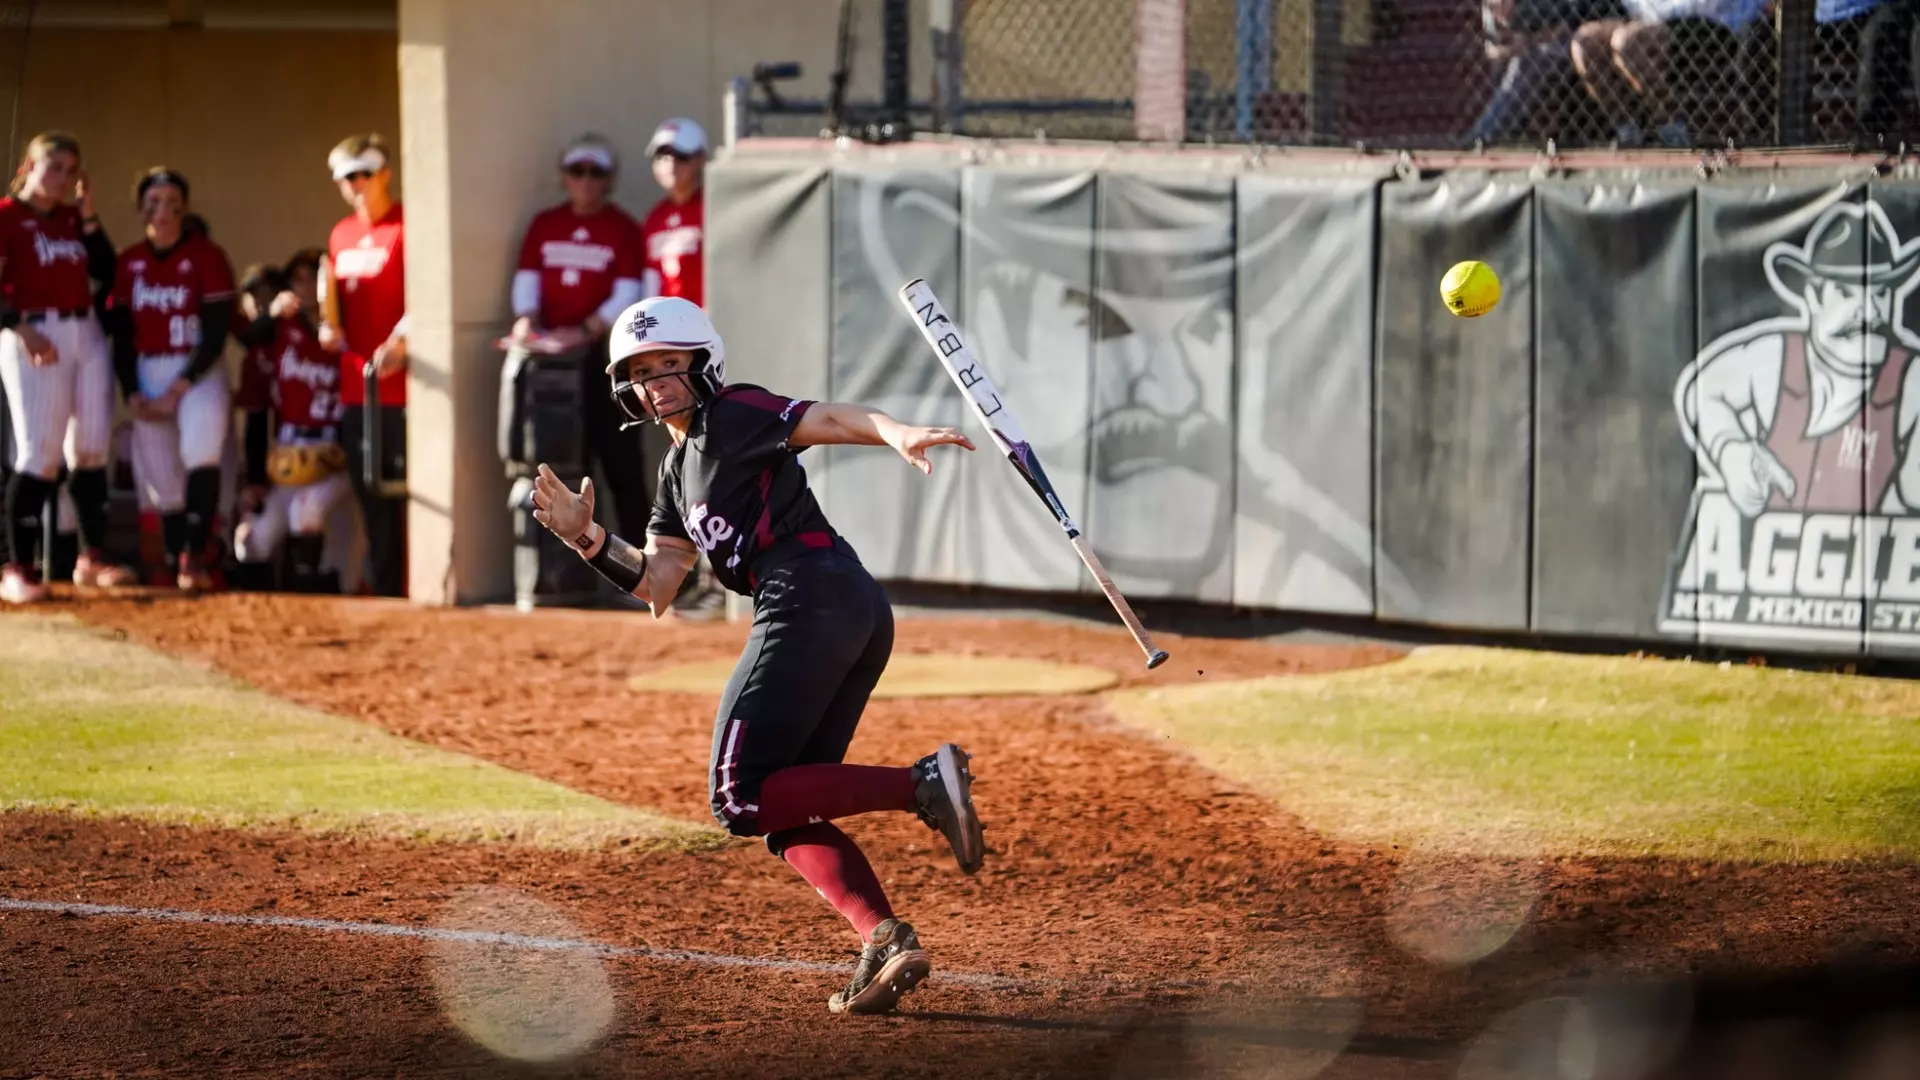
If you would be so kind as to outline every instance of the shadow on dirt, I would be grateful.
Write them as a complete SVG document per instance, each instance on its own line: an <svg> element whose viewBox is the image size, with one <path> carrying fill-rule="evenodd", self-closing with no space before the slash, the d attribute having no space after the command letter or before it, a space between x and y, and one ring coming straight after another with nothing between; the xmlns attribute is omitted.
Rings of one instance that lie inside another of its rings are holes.
<svg viewBox="0 0 1920 1080"><path fill-rule="evenodd" d="M1150 1077L1446 1076L1470 1080L1673 1080L1723 1077L1756 1080L1819 1077L1877 1080L1920 1076L1920 964L1838 964L1789 973L1728 971L1692 979L1647 980L1573 989L1517 1004L1459 1039L1407 1038L1341 1030L1339 1001L1302 1026L1286 1015L1255 1016L1215 1005L1173 1006L1148 1015L1082 1020L1036 1019L1022 1016L932 1012L903 1015L914 1024L1055 1032L1079 1051L1052 1061L1047 1074L1134 1080ZM974 1063L983 1073L1018 1075L1019 1062L989 1052Z"/></svg>

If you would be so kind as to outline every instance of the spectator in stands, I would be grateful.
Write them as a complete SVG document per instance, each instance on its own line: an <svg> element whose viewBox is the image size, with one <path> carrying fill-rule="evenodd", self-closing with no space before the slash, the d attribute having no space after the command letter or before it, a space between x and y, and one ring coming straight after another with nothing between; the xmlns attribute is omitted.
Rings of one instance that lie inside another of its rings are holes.
<svg viewBox="0 0 1920 1080"><path fill-rule="evenodd" d="M1900 96L1912 75L1913 36L1916 0L1816 0L1816 57L1849 58L1854 61L1854 122L1857 130L1871 136L1901 134Z"/></svg>
<svg viewBox="0 0 1920 1080"><path fill-rule="evenodd" d="M1482 8L1485 54L1495 71L1494 90L1484 110L1465 138L1468 143L1501 144L1525 135L1535 112L1544 100L1574 87L1570 44L1575 30L1583 24L1622 16L1619 0L1486 0ZM1571 118L1564 109L1549 118L1550 130L1559 131Z"/></svg>
<svg viewBox="0 0 1920 1080"><path fill-rule="evenodd" d="M1642 145L1645 125L1653 125L1660 143L1677 147L1691 145L1688 111L1684 104L1732 78L1740 36L1760 15L1768 0L1623 0L1628 19L1599 19L1583 25L1574 35L1571 54L1574 66L1589 95L1606 113L1621 147Z"/></svg>

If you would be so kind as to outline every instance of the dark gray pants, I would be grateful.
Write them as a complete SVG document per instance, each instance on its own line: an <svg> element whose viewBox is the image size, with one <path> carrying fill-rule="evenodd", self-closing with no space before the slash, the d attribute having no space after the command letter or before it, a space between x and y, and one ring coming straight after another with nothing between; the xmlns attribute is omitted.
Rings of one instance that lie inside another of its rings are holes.
<svg viewBox="0 0 1920 1080"><path fill-rule="evenodd" d="M364 452L365 410L357 406L347 406L341 429L349 464L350 481L361 510L367 537L371 577L369 583L375 595L395 597L404 595L406 559L406 499L380 497L365 485ZM406 416L404 408L383 407L380 415L382 426L382 452L381 475L387 479L405 478Z"/></svg>

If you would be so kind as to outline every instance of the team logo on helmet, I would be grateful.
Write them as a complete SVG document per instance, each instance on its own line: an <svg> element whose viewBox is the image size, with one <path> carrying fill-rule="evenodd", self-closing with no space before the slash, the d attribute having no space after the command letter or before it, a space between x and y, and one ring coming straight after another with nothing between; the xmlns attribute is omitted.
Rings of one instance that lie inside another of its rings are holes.
<svg viewBox="0 0 1920 1080"><path fill-rule="evenodd" d="M636 312L628 328L628 333L638 339L644 340L647 336L647 331L659 324L658 318L645 312Z"/></svg>

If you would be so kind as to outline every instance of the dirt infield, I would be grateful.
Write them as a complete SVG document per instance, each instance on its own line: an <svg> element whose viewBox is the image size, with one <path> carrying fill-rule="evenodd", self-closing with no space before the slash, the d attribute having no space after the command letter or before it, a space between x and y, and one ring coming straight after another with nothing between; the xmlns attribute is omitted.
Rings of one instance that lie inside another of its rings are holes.
<svg viewBox="0 0 1920 1080"><path fill-rule="evenodd" d="M934 980L896 1018L829 1018L822 1000L845 977L816 971L699 966L628 955L607 960L619 1004L610 1035L563 1071L498 1060L446 1022L416 940L297 928L158 922L150 918L0 911L0 1075L319 1075L1078 1076L1221 1075L1454 1076L1473 1041L1500 1014L1594 978L1741 968L1789 971L1852 953L1891 961L1920 957L1920 872L1856 864L1766 868L1657 861L1564 860L1549 865L1526 927L1493 955L1467 967L1433 964L1400 947L1386 928L1400 852L1351 847L1305 831L1270 793L1243 791L1104 717L1096 696L879 701L869 710L849 760L906 763L951 737L973 752L992 857L977 878L962 877L934 836L905 815L846 822L937 959ZM605 796L704 821L711 698L630 692L625 680L649 665L732 655L745 627L671 625L628 613L433 611L392 603L231 594L199 600L65 602L55 608L292 699ZM462 885L515 889L553 905L596 942L849 965L855 944L840 919L787 868L750 841L708 855L569 854L252 835L9 814L0 818L0 898L426 926ZM897 650L979 652L1113 667L1123 685L1321 670L1391 660L1392 650L1170 638L1171 663L1147 674L1125 634L1015 620L902 620ZM1300 1002L1356 1001L1351 1021L1301 1018ZM1248 1055L1286 1052L1291 1072L1241 1072ZM942 970L1001 976L995 985L940 980Z"/></svg>

